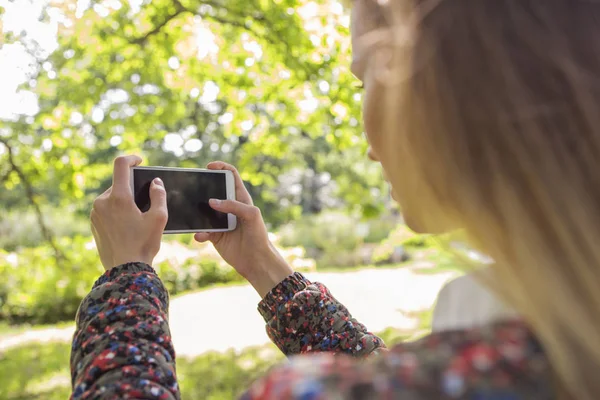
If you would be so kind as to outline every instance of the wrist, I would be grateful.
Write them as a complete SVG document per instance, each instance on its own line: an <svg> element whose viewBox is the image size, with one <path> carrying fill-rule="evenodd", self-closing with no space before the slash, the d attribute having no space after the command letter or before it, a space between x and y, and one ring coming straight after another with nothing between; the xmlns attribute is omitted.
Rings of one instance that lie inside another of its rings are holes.
<svg viewBox="0 0 600 400"><path fill-rule="evenodd" d="M245 277L258 293L263 299L272 289L289 276L293 274L294 271L278 252L275 248L269 248L269 251L264 253L256 262L248 276Z"/></svg>
<svg viewBox="0 0 600 400"><path fill-rule="evenodd" d="M125 257L114 259L112 263L111 262L111 267L106 266L105 269L107 271L112 270L112 269L126 264L139 263L145 264L152 267L153 259L147 257L141 256L136 257L132 256L133 257Z"/></svg>

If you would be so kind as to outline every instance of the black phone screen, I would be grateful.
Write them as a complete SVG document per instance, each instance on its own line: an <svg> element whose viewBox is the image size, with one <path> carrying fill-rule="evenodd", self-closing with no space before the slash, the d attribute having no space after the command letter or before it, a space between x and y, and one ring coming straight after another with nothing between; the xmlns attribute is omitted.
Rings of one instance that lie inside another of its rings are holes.
<svg viewBox="0 0 600 400"><path fill-rule="evenodd" d="M227 199L226 186L226 177L224 173L218 173L197 171L152 169L133 169L133 186L135 203L141 211L146 212L150 207L149 188L153 179L157 177L163 180L167 192L168 220L165 231L181 231L215 229L228 229L228 218L227 214L215 211L208 204L209 198L222 199Z"/></svg>

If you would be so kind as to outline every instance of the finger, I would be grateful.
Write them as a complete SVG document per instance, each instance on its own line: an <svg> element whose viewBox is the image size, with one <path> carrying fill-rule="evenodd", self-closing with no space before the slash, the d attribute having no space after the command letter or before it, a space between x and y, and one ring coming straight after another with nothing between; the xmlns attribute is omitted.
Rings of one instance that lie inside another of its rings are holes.
<svg viewBox="0 0 600 400"><path fill-rule="evenodd" d="M211 233L207 232L199 232L194 235L194 238L197 242L204 243L211 240Z"/></svg>
<svg viewBox="0 0 600 400"><path fill-rule="evenodd" d="M252 199L244 184L242 179L237 170L234 166L224 162L220 161L216 161L208 164L206 168L213 170L228 170L232 172L234 176L235 187L236 193L236 200L249 205L253 205Z"/></svg>
<svg viewBox="0 0 600 400"><path fill-rule="evenodd" d="M261 214L260 210L256 207L252 205L246 204L236 200L228 200L210 199L209 203L212 208L218 211L225 213L229 213L234 215L240 219L245 221L249 221L256 220L261 218Z"/></svg>
<svg viewBox="0 0 600 400"><path fill-rule="evenodd" d="M168 219L167 198L166 192L164 184L160 178L155 178L152 182L150 186L149 192L150 202L151 206L148 212L150 216L151 215L161 224L163 229L166 225Z"/></svg>
<svg viewBox="0 0 600 400"><path fill-rule="evenodd" d="M139 165L143 160L137 155L129 155L127 156L120 156L115 159L114 166L112 192L121 196L128 194L133 198L133 194L131 193L130 182L131 167Z"/></svg>
<svg viewBox="0 0 600 400"><path fill-rule="evenodd" d="M200 243L204 243L209 241L213 243L214 246L217 246L220 241L224 236L224 234L220 232L199 232L194 235L194 239L198 242Z"/></svg>

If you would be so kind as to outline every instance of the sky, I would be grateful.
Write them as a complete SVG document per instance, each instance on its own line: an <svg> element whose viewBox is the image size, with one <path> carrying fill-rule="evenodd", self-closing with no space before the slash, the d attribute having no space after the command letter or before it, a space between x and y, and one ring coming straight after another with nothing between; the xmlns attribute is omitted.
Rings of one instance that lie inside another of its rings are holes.
<svg viewBox="0 0 600 400"><path fill-rule="evenodd" d="M35 95L29 92L19 91L19 86L27 81L30 77L32 72L31 65L32 60L21 44L8 44L0 48L0 118L5 119L13 117L15 113L19 113L31 115L37 111L37 103ZM43 23L37 20L47 0L18 0L11 2L7 0L0 0L0 5L5 11L2 20L4 33L11 32L18 35L21 31L26 31L29 36L38 42L43 49L49 53L56 49L57 45L56 37L58 24L54 18L48 23Z"/></svg>
<svg viewBox="0 0 600 400"><path fill-rule="evenodd" d="M19 86L27 81L33 73L31 66L32 58L26 51L20 43L4 45L0 50L0 119L10 119L17 114L34 115L37 111L37 101L34 94L23 90L19 90ZM44 7L49 4L49 0L0 0L0 7L4 9L4 13L1 17L4 34L9 33L18 34L24 30L28 37L36 41L46 54L53 52L58 46L57 40L58 24L62 23L68 26L71 22L55 9L50 9L49 21L42 22L38 19ZM80 17L90 4L90 0L77 0L76 16ZM133 10L138 10L143 0L128 0ZM119 0L106 0L114 5L120 5Z"/></svg>

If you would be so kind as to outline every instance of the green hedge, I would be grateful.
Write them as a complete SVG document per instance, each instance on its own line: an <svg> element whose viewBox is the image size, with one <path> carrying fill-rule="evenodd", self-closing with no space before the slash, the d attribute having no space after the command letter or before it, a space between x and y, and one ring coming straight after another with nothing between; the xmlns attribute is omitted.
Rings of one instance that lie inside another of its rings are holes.
<svg viewBox="0 0 600 400"><path fill-rule="evenodd" d="M219 261L210 259L202 260L189 259L179 266L171 262L162 262L154 267L171 295L202 288L213 284L245 281L235 270Z"/></svg>
<svg viewBox="0 0 600 400"><path fill-rule="evenodd" d="M13 323L51 323L73 319L81 301L91 288L96 279L102 274L103 270L91 238L78 236L73 238L62 238L58 244L65 253L66 259L58 263L51 247L47 245L31 248L20 249L18 253L10 253L0 250L0 319ZM194 260L190 259L179 265L172 261L166 261L154 266L172 295L185 291L197 289L216 283L223 283L243 280L232 268L214 259Z"/></svg>
<svg viewBox="0 0 600 400"><path fill-rule="evenodd" d="M39 223L35 214L32 210L22 210L3 213L0 219L0 248L9 251L14 251L17 249L27 247L35 247L44 242L44 238L40 230ZM65 237L86 236L90 233L89 217L79 215L71 210L60 209L49 207L44 207L42 211L47 226L51 227L53 234L57 237Z"/></svg>
<svg viewBox="0 0 600 400"><path fill-rule="evenodd" d="M366 264L370 264L370 260L366 260L361 249L374 246L386 238L401 222L397 216L391 215L385 215L374 219L362 220L357 217L343 213L327 211L316 215L307 216L284 226L280 229L279 234L282 246L288 247L299 246L305 249L308 255L316 260L318 267L339 268L350 268Z"/></svg>
<svg viewBox="0 0 600 400"><path fill-rule="evenodd" d="M89 244L91 239L82 237L76 237L72 239L61 239L58 244L61 248L66 250L66 260L58 262L51 247L46 245L33 248L21 249L18 254L10 254L6 252L0 252L0 317L11 322L23 322L46 323L72 319L75 314L81 300L89 290L102 271L97 254Z"/></svg>

